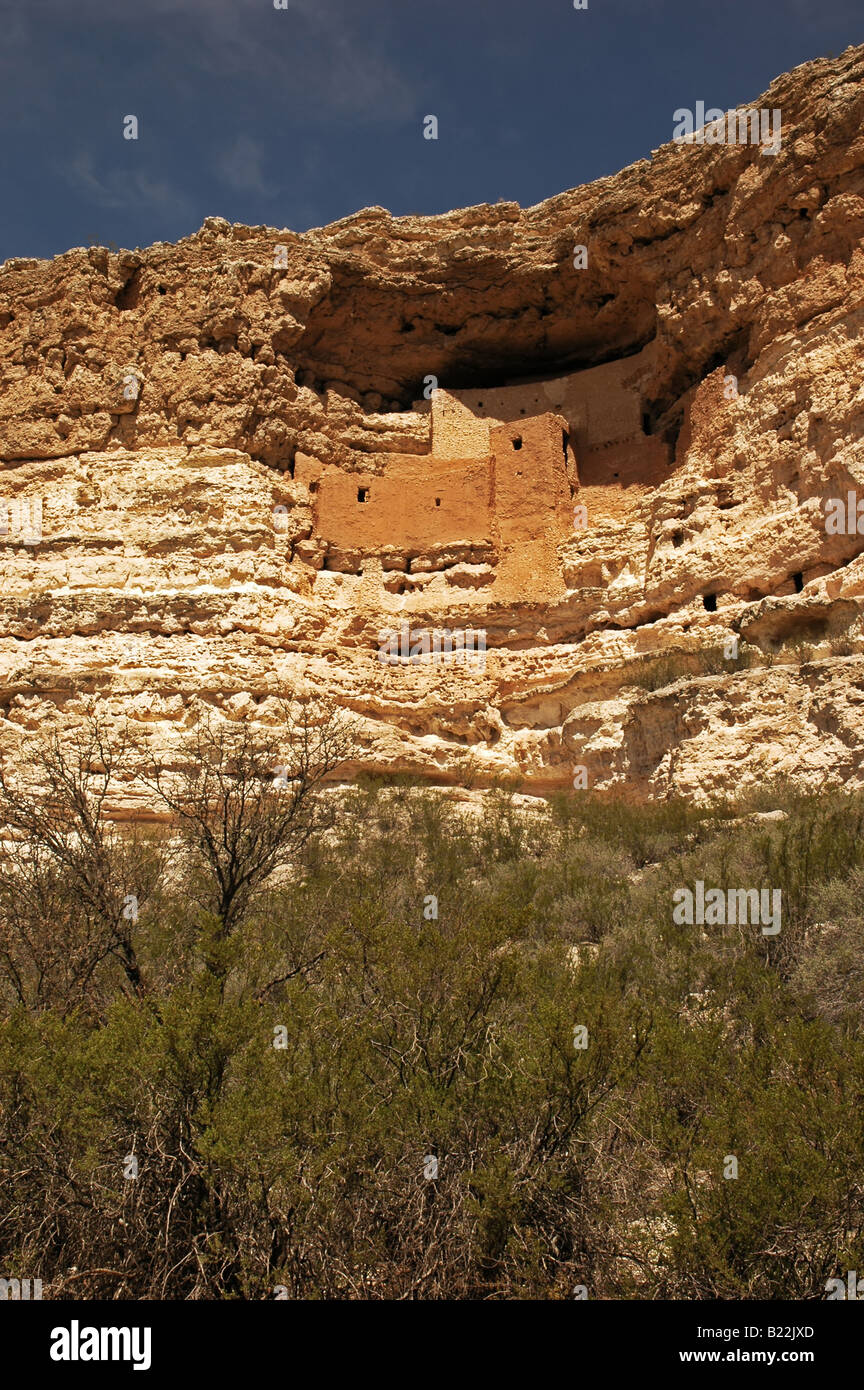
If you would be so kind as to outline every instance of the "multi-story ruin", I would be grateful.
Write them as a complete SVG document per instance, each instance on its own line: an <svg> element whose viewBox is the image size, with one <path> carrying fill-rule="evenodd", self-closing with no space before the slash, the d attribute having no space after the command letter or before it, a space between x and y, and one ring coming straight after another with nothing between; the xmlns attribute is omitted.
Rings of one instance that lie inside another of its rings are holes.
<svg viewBox="0 0 864 1390"><path fill-rule="evenodd" d="M324 564L331 569L355 570L365 556L377 554L399 566L421 552L427 565L437 552L445 559L493 556L500 562L519 552L530 584L532 551L554 546L572 532L574 503L586 508L593 521L627 515L637 497L668 472L669 450L663 441L646 433L641 384L648 371L650 347L635 356L562 376L485 388L432 390L431 401L414 402L405 452L369 456L365 468L349 471L298 453L294 478L313 492L315 536L326 549ZM416 414L428 417L428 433L417 448Z"/></svg>

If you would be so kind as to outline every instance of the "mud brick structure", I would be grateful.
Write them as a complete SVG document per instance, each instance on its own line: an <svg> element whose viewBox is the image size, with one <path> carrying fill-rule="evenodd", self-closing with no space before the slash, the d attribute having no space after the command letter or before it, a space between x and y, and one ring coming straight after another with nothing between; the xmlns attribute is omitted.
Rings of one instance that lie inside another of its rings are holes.
<svg viewBox="0 0 864 1390"><path fill-rule="evenodd" d="M0 265L0 506L10 518L42 512L38 538L10 524L0 540L0 756L15 761L25 733L73 739L88 705L111 722L138 721L166 757L206 712L280 722L280 699L297 691L333 698L355 714L366 739L361 765L455 785L515 777L526 793L572 789L573 765L585 766L591 788L641 798L679 795L699 800L781 776L804 788L864 781L864 536L826 530L825 500L864 496L864 47L784 73L752 107L783 111L783 147L768 159L752 144L668 143L619 173L524 209L507 202L399 218L375 206L306 233L208 218L194 236L133 250L75 247L49 261L16 258ZM486 663L381 664L379 631L484 631ZM131 819L153 812L145 782L134 777L111 790L112 812ZM644 678L646 661L671 669L668 689ZM736 638L748 661L717 658ZM574 245L588 247L584 268L574 266Z"/></svg>

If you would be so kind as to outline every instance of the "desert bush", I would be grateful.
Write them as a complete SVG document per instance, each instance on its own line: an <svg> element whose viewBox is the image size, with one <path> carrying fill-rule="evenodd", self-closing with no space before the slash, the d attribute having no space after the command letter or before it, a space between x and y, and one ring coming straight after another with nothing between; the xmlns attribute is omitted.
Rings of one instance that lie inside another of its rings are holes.
<svg viewBox="0 0 864 1390"><path fill-rule="evenodd" d="M635 670L627 672L625 685L650 691L663 689L682 679L692 679L704 675L733 674L741 670L773 665L773 661L753 645L741 644L735 657L726 657L724 643L696 648L691 650L673 649L655 656L651 654L642 657Z"/></svg>
<svg viewBox="0 0 864 1390"><path fill-rule="evenodd" d="M0 954L0 1183L0 1259L43 1279L50 1297L263 1299L282 1287L294 1298L567 1298L578 1284L605 1298L820 1298L826 1278L864 1261L860 1183L864 1141L854 1117L864 1097L860 953L861 801L835 794L803 798L777 788L783 818L769 821L732 806L700 811L674 802L642 808L575 794L532 814L504 788L484 799L484 813L401 778L327 789L320 758L295 815L280 823L270 746L238 727L233 740L210 742L207 768L152 769L188 830L137 920L125 924L140 976L135 989L119 959L84 980L55 976L49 993L16 990L17 957ZM671 912L673 887L700 878L715 885L782 884L791 946L762 938L757 927L676 925ZM58 873L50 888L70 915L77 888ZM292 738L282 732L278 764L290 766Z"/></svg>

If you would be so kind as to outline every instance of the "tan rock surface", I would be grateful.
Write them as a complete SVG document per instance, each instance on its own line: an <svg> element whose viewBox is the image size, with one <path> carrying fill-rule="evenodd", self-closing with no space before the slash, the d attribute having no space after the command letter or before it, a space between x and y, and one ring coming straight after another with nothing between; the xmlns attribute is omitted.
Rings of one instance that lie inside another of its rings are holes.
<svg viewBox="0 0 864 1390"><path fill-rule="evenodd" d="M274 696L301 689L333 695L362 719L369 768L407 770L450 784L516 774L528 793L570 787L574 766L585 766L590 785L643 797L679 792L701 799L787 775L807 786L860 783L864 733L864 538L826 531L824 499L864 493L864 47L796 68L751 105L782 109L782 149L672 143L618 174L524 210L512 203L463 209L438 217L394 217L377 207L306 234L208 220L194 237L133 252L74 249L50 261L7 261L0 269L0 451L7 532L0 537L0 753L14 755L24 732L73 727L87 704L137 722L168 750L207 706L277 718ZM485 631L485 662L381 663L378 646L406 624L411 632ZM118 815L146 811L145 789L132 782L115 794ZM673 653L675 662L639 688L645 654ZM725 660L715 650L737 634L743 655ZM575 245L588 247L588 268L573 268Z"/></svg>

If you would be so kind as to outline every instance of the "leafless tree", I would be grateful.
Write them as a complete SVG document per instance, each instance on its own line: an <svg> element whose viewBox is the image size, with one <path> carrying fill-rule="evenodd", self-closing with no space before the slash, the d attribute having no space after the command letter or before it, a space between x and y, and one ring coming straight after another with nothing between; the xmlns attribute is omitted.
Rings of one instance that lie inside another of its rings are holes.
<svg viewBox="0 0 864 1390"><path fill-rule="evenodd" d="M5 986L20 1003L71 1007L82 999L100 966L113 960L121 966L127 993L142 994L143 984L134 940L138 915L160 875L160 851L140 835L122 831L105 814L110 783L126 770L128 747L124 733L112 733L103 720L91 715L64 743L56 733L31 745L13 764L0 766L0 814L5 824L0 850L0 959Z"/></svg>
<svg viewBox="0 0 864 1390"><path fill-rule="evenodd" d="M284 723L272 730L246 717L233 721L204 717L183 747L181 768L173 772L154 762L144 776L174 821L189 874L189 884L198 906L216 917L218 924L217 936L224 940L246 914L274 872L290 864L312 835L326 828L333 814L317 794L323 781L356 752L356 733L351 719L330 702L303 699L293 707L283 705Z"/></svg>

